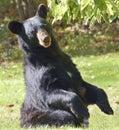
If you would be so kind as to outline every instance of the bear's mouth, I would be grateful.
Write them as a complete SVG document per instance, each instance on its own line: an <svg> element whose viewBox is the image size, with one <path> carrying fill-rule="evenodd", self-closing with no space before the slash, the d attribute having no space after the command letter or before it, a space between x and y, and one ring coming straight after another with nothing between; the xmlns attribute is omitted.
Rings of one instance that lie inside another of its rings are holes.
<svg viewBox="0 0 119 130"><path fill-rule="evenodd" d="M38 41L39 39L39 44L44 47L47 48L50 46L51 46L51 39L49 35L46 30L42 29L40 29L39 31L38 29L37 35Z"/></svg>

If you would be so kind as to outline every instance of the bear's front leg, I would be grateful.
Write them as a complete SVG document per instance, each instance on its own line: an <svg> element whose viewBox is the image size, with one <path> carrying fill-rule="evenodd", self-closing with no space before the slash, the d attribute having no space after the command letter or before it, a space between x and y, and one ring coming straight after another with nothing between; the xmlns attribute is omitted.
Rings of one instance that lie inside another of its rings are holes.
<svg viewBox="0 0 119 130"><path fill-rule="evenodd" d="M47 94L48 95L46 99L46 101L50 108L63 110L71 112L80 122L80 123L84 123L85 126L88 126L88 121L89 115L88 110L83 104L80 98L76 93L63 90L59 89L55 90Z"/></svg>

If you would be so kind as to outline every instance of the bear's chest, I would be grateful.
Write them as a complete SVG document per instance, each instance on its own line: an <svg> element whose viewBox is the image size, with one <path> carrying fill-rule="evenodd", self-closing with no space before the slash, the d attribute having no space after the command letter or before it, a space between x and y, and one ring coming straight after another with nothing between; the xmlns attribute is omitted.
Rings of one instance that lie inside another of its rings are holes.
<svg viewBox="0 0 119 130"><path fill-rule="evenodd" d="M42 88L46 90L51 89L63 89L67 90L73 87L72 75L71 73L66 71L65 69L60 66L52 65L50 64L46 66L41 65L43 66L34 66L36 67L32 66L26 65L24 70L24 74L26 83L27 86L33 88L33 87L38 88L36 89Z"/></svg>

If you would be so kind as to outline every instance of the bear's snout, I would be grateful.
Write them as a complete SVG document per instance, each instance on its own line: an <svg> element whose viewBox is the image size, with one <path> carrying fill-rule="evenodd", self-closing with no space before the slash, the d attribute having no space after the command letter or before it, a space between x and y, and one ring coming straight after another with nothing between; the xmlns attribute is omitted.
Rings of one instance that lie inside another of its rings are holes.
<svg viewBox="0 0 119 130"><path fill-rule="evenodd" d="M37 37L39 41L39 44L44 47L46 48L50 46L51 44L51 39L47 31L43 29L39 29L37 33Z"/></svg>

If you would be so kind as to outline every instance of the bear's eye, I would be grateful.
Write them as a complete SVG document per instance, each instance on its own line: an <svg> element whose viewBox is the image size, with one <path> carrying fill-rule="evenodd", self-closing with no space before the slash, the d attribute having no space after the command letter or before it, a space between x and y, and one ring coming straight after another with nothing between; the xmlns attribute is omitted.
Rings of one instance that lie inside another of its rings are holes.
<svg viewBox="0 0 119 130"><path fill-rule="evenodd" d="M32 30L31 33L32 35L36 35L36 31L34 30Z"/></svg>

